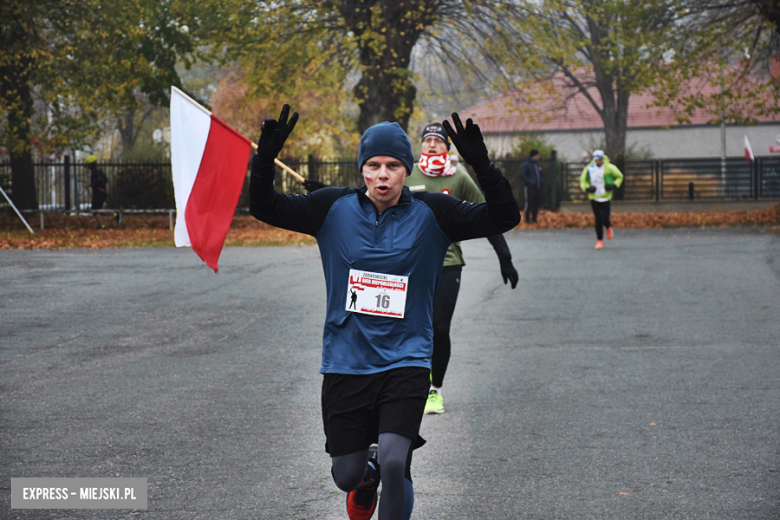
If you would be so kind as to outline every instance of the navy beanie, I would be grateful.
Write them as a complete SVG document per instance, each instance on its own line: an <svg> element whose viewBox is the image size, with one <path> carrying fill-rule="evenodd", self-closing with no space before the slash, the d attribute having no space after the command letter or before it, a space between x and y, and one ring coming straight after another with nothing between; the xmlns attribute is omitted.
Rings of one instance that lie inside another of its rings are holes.
<svg viewBox="0 0 780 520"><path fill-rule="evenodd" d="M358 165L361 172L363 166L371 157L383 155L396 158L403 162L407 169L407 175L410 175L415 162L410 142L407 134L403 131L398 123L383 122L368 128L361 137L358 156Z"/></svg>
<svg viewBox="0 0 780 520"><path fill-rule="evenodd" d="M422 135L423 142L427 137L432 135L440 138L446 144L447 150L450 150L451 145L449 136L448 135L440 123L432 123L424 128Z"/></svg>

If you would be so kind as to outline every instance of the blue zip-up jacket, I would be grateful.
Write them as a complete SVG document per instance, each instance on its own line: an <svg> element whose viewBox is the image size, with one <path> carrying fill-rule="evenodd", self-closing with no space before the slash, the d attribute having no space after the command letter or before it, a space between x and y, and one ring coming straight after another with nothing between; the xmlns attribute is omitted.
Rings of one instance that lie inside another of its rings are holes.
<svg viewBox="0 0 780 520"><path fill-rule="evenodd" d="M260 167L255 163L250 180L250 211L258 219L274 226L311 235L316 238L320 249L327 290L327 309L323 338L321 373L370 374L403 367L429 368L433 344L432 313L434 292L439 280L446 251L452 242L500 234L514 227L520 220L519 208L508 182L493 165L489 164L478 178L485 194L486 204L471 204L445 194L422 192L412 194L405 186L398 204L379 214L366 194L366 188L326 188L302 195L286 195L276 192L273 187L274 166ZM355 269L409 277L404 319L400 319L355 313L346 310L349 269Z"/></svg>

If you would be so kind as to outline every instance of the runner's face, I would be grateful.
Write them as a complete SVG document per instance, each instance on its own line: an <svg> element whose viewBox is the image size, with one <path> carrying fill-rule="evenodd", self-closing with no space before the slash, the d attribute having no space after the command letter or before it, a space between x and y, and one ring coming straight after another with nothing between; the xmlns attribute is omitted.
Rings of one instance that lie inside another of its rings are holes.
<svg viewBox="0 0 780 520"><path fill-rule="evenodd" d="M596 166L601 167L603 164L603 159L599 158L598 157L595 161Z"/></svg>
<svg viewBox="0 0 780 520"><path fill-rule="evenodd" d="M362 171L367 188L369 198L375 205L380 213L398 202L407 174L406 166L399 159L388 156L373 156L364 165Z"/></svg>
<svg viewBox="0 0 780 520"><path fill-rule="evenodd" d="M428 154L433 154L438 155L447 152L447 147L445 142L441 138L436 136L430 135L425 138L422 143L422 152Z"/></svg>

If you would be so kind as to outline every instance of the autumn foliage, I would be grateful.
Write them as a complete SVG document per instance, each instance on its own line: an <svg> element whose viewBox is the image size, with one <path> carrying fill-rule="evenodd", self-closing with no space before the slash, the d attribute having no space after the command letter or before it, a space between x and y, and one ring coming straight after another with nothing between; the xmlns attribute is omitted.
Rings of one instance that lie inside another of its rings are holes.
<svg viewBox="0 0 780 520"><path fill-rule="evenodd" d="M45 230L38 230L39 221L37 216L28 220L35 231L35 236L31 235L15 215L2 214L0 218L0 249L46 249L87 248L94 249L124 247L174 247L173 231L169 229L168 215L133 215L125 216L120 226L113 219L104 217L105 229L98 229L95 220L90 216L67 216L59 214L46 214L44 222ZM250 246L314 244L314 239L305 235L272 227L251 217L242 215L234 218L226 240L226 246Z"/></svg>
<svg viewBox="0 0 780 520"><path fill-rule="evenodd" d="M770 208L747 211L679 212L659 213L611 213L611 223L618 229L684 228L697 227L713 228L722 227L741 227L758 226L780 228L780 204ZM540 211L537 224L530 225L523 222L516 229L551 229L574 228L591 228L595 222L592 213L573 213Z"/></svg>

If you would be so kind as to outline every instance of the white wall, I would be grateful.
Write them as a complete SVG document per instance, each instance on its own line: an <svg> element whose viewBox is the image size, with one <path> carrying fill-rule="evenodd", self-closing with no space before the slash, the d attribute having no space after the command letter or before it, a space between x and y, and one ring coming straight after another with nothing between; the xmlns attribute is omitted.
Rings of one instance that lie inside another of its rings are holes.
<svg viewBox="0 0 780 520"><path fill-rule="evenodd" d="M627 147L633 147L636 152L648 150L654 159L721 157L721 138L719 125L692 127L674 127L668 130L656 129L629 130L627 137ZM755 156L775 156L780 157L780 153L774 154L769 153L769 146L780 145L780 123L752 126L726 126L726 149L728 157L744 157L743 139L747 135ZM543 134L549 144L554 146L562 160L577 161L603 143L603 131L573 131L571 132L552 132ZM493 156L499 157L507 155L516 141L518 134L486 134L486 143Z"/></svg>

